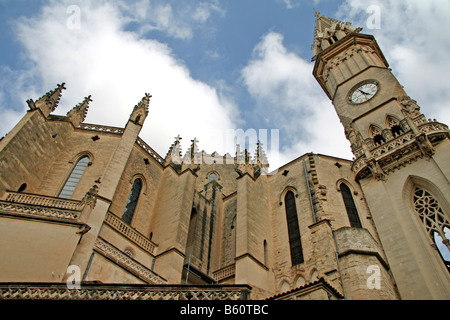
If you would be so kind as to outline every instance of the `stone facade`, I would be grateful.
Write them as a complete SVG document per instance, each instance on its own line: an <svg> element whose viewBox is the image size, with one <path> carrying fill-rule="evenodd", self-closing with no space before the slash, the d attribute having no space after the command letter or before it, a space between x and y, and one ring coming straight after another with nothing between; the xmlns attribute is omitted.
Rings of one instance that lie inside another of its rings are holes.
<svg viewBox="0 0 450 320"><path fill-rule="evenodd" d="M150 95L146 94L135 106L125 127L119 128L83 123L92 97L86 98L65 116L54 115L64 87L63 83L36 101L28 100L30 109L13 129L0 142L0 244L3 249L0 264L0 282L9 283L0 287L1 298L14 296L40 298L36 292L56 292L55 298L71 295L61 285L73 278L68 266L77 266L84 291L76 293L82 298L92 293L92 299L109 299L112 292L149 298L168 297L182 299L196 295L217 299L235 293L237 298L266 299L450 299L450 276L433 236L437 232L444 236L449 224L449 131L446 125L425 118L416 102L407 96L391 72L374 38L345 23L318 15L314 48L316 65L314 75L332 101L344 127L355 157L352 161L327 155L309 153L301 156L273 172L268 172L268 163L260 143L256 147L256 156L250 158L248 150L238 150L234 156L198 151L198 141L194 139L185 155L180 152L180 137L176 138L165 158L159 155L138 136L149 112ZM367 85L375 85L378 90L371 100L356 106L351 94ZM433 225L431 214L424 212L424 201L433 202L432 210L439 213ZM70 200L59 194L64 187L71 190ZM88 157L88 163L83 169L78 160ZM40 282L39 286L24 288L30 282ZM417 188L427 193L419 199Z"/></svg>

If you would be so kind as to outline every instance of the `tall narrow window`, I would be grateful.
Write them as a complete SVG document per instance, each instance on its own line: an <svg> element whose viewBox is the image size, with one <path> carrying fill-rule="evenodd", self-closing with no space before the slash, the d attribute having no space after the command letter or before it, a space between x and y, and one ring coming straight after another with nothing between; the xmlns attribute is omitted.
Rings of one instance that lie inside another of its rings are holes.
<svg viewBox="0 0 450 320"><path fill-rule="evenodd" d="M60 192L58 196L59 198L70 199L83 174L86 168L90 161L89 157L87 156L82 156L77 162L75 166L65 184Z"/></svg>
<svg viewBox="0 0 450 320"><path fill-rule="evenodd" d="M359 218L357 210L352 196L351 191L348 186L344 183L343 182L340 186L340 188L341 192L345 206L347 212L351 227L355 227L360 228L362 227Z"/></svg>
<svg viewBox="0 0 450 320"><path fill-rule="evenodd" d="M134 182L130 193L123 213L122 218L123 221L128 224L131 224L135 211L138 202L142 187L142 180L139 178L134 181Z"/></svg>
<svg viewBox="0 0 450 320"><path fill-rule="evenodd" d="M423 223L429 235L436 245L441 256L450 272L450 222L444 213L437 199L429 192L421 188L416 188L413 196L414 206L416 212Z"/></svg>
<svg viewBox="0 0 450 320"><path fill-rule="evenodd" d="M287 219L288 231L290 247L292 264L294 266L300 264L304 262L301 240L300 232L296 207L294 192L290 191L286 194L285 199L286 215Z"/></svg>

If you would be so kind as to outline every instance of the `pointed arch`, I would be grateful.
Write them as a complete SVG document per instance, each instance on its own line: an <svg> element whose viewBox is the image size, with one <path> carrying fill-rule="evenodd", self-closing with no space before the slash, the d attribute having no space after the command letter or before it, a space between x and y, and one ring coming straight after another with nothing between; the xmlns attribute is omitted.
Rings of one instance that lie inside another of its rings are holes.
<svg viewBox="0 0 450 320"><path fill-rule="evenodd" d="M218 182L220 180L220 176L217 171L213 170L211 171L207 174L208 183L212 181L214 181Z"/></svg>
<svg viewBox="0 0 450 320"><path fill-rule="evenodd" d="M298 193L297 188L296 188L293 186L286 186L280 194L279 197L279 201L280 207L284 202L284 201L286 194L290 191L294 193L296 199L298 197Z"/></svg>
<svg viewBox="0 0 450 320"><path fill-rule="evenodd" d="M386 128L390 128L389 129L396 125L399 125L400 123L400 119L396 116L391 114L387 114L386 117L385 124Z"/></svg>
<svg viewBox="0 0 450 320"><path fill-rule="evenodd" d="M126 223L130 225L133 219L142 189L142 179L138 177L134 181L128 198L122 216L122 220Z"/></svg>
<svg viewBox="0 0 450 320"><path fill-rule="evenodd" d="M78 153L69 160L69 163L76 163L81 157L85 156L89 157L89 161L90 160L88 164L90 167L94 161L94 156L92 152L85 150Z"/></svg>
<svg viewBox="0 0 450 320"><path fill-rule="evenodd" d="M310 272L310 282L313 282L319 280L319 274L317 269L315 268L313 268Z"/></svg>
<svg viewBox="0 0 450 320"><path fill-rule="evenodd" d="M136 173L138 174L133 175L133 177L129 180L130 184L133 184L136 179L140 179L142 183L142 187L141 191L144 196L147 192L148 187L147 185L147 181L146 177L142 174L140 173Z"/></svg>
<svg viewBox="0 0 450 320"><path fill-rule="evenodd" d="M400 124L400 121L396 116L388 114L386 117L386 128L390 129L394 138L404 133L404 132Z"/></svg>
<svg viewBox="0 0 450 320"><path fill-rule="evenodd" d="M372 124L369 127L368 133L369 137L373 139L375 144L375 145L379 145L385 143L386 141L382 134L383 131L382 130L378 125Z"/></svg>
<svg viewBox="0 0 450 320"><path fill-rule="evenodd" d="M281 281L280 286L280 292L286 292L290 290L291 288L291 286L289 282L285 279Z"/></svg>
<svg viewBox="0 0 450 320"><path fill-rule="evenodd" d="M293 287L298 288L304 286L306 284L306 280L305 279L302 275L298 275L295 281L294 280L295 286Z"/></svg>
<svg viewBox="0 0 450 320"><path fill-rule="evenodd" d="M438 251L440 257L450 273L450 208L447 200L438 187L427 179L416 176L409 176L406 182L403 193L404 198L410 205L413 212L422 226L428 238Z"/></svg>
<svg viewBox="0 0 450 320"><path fill-rule="evenodd" d="M69 176L65 182L58 195L59 198L70 199L72 195L87 167L91 163L89 156L84 154L78 159Z"/></svg>

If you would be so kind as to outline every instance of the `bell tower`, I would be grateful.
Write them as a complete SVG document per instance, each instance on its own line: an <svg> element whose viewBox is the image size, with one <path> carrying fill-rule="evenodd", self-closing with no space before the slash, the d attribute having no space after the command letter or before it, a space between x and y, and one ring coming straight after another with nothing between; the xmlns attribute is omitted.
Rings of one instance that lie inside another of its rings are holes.
<svg viewBox="0 0 450 320"><path fill-rule="evenodd" d="M426 118L416 101L408 95L394 75L375 38L371 35L361 33L362 29L354 27L349 23L326 17L317 12L313 47L314 76L331 101L342 124L354 155L353 172L363 190L400 293L403 299L450 299L450 293L450 161L450 133L447 125Z"/></svg>

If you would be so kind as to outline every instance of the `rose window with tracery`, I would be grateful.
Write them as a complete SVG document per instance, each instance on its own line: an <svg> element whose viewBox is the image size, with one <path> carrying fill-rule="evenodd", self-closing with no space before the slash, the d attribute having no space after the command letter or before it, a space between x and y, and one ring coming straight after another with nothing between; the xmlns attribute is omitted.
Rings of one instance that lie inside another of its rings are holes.
<svg viewBox="0 0 450 320"><path fill-rule="evenodd" d="M432 194L425 190L420 188L416 188L413 197L415 210L426 228L427 232L436 245L442 257L446 263L450 260L450 222L441 207L437 199Z"/></svg>

